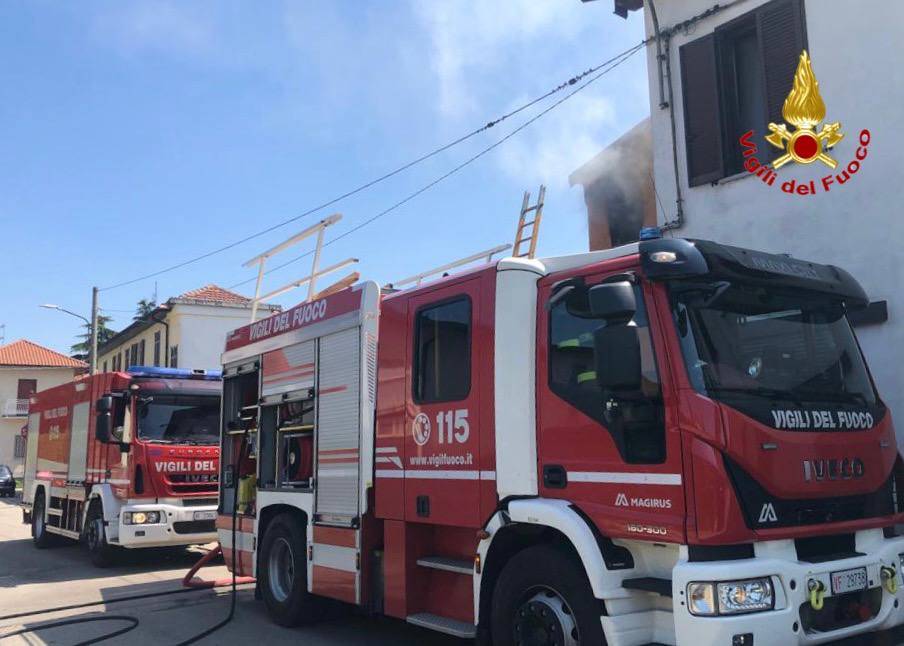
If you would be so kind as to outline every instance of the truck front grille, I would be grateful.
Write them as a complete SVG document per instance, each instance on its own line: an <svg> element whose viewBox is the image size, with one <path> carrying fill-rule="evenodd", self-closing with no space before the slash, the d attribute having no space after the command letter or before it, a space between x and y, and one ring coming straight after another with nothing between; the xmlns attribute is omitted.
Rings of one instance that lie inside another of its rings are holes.
<svg viewBox="0 0 904 646"><path fill-rule="evenodd" d="M174 531L179 534L212 533L216 531L215 520L195 520L191 521L177 521L173 523Z"/></svg>
<svg viewBox="0 0 904 646"><path fill-rule="evenodd" d="M852 626L871 620L877 615L881 607L883 589L879 587L857 592L828 597L824 601L824 607L819 611L814 611L809 603L802 604L799 609L802 626L806 633L822 633Z"/></svg>

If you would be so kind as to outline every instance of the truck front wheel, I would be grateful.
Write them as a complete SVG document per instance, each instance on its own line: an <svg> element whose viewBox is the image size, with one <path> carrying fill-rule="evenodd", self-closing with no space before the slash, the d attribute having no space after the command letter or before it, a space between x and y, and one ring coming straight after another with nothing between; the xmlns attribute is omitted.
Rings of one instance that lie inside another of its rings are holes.
<svg viewBox="0 0 904 646"><path fill-rule="evenodd" d="M92 562L95 566L103 568L112 565L115 559L115 548L108 543L106 537L106 529L103 516L103 509L101 501L96 499L90 503L85 523L84 534L84 540Z"/></svg>
<svg viewBox="0 0 904 646"><path fill-rule="evenodd" d="M541 545L524 550L513 557L503 569L494 590L491 621L492 643L496 646L595 646L606 643L601 623L602 605L594 596L584 573L574 559L553 546Z"/></svg>
<svg viewBox="0 0 904 646"><path fill-rule="evenodd" d="M46 525L45 498L42 490L36 494L31 515L31 530L34 546L39 549L50 547L53 543L54 537L47 532Z"/></svg>
<svg viewBox="0 0 904 646"><path fill-rule="evenodd" d="M293 626L312 621L316 618L319 610L318 600L307 591L307 562L305 529L292 514L281 514L270 523L263 538L258 572L261 592L271 618L277 623L284 626Z"/></svg>

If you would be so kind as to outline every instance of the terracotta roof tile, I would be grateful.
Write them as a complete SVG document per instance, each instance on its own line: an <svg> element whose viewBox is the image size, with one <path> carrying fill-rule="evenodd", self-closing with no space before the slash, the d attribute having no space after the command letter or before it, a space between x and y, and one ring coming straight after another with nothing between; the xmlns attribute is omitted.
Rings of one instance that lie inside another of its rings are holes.
<svg viewBox="0 0 904 646"><path fill-rule="evenodd" d="M25 339L21 339L0 347L0 366L26 366L49 367L87 368L87 364L82 361L75 359Z"/></svg>
<svg viewBox="0 0 904 646"><path fill-rule="evenodd" d="M174 300L184 299L188 300L241 305L245 305L249 303L251 299L213 284L209 284L200 288L183 293Z"/></svg>

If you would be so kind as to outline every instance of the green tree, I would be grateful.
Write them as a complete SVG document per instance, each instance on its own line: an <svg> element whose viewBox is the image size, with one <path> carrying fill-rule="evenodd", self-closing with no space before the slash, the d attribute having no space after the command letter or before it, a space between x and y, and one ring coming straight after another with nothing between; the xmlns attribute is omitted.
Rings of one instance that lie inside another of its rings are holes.
<svg viewBox="0 0 904 646"><path fill-rule="evenodd" d="M87 358L90 351L91 341L91 331L89 323L84 323L82 326L85 332L77 337L82 340L71 346L70 350L73 355L77 355L83 359ZM113 319L109 316L98 314L98 346L102 345L111 339L117 332L106 326Z"/></svg>
<svg viewBox="0 0 904 646"><path fill-rule="evenodd" d="M133 321L143 320L149 317L152 312L156 309L157 305L156 300L143 298L136 304L136 312L133 317Z"/></svg>

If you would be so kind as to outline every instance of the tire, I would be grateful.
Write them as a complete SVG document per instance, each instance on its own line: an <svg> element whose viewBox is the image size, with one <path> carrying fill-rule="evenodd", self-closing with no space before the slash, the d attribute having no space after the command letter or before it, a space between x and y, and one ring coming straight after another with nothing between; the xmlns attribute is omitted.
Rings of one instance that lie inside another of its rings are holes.
<svg viewBox="0 0 904 646"><path fill-rule="evenodd" d="M32 517L31 532L34 546L39 549L45 549L52 546L55 543L54 536L46 530L45 498L43 490L36 494L32 510Z"/></svg>
<svg viewBox="0 0 904 646"><path fill-rule="evenodd" d="M519 644L534 644L540 646L597 646L606 644L600 618L603 611L602 603L594 597L588 580L583 570L573 557L561 550L549 545L541 545L526 549L513 557L503 568L494 590L491 617L492 642L494 646L515 646Z"/></svg>
<svg viewBox="0 0 904 646"><path fill-rule="evenodd" d="M98 500L90 502L83 532L85 545L88 551L92 564L99 568L107 568L116 561L116 548L108 543L106 537L106 529L104 524L102 503Z"/></svg>
<svg viewBox="0 0 904 646"><path fill-rule="evenodd" d="M292 514L280 514L269 524L262 542L259 566L259 587L270 616L275 623L284 626L293 626L311 622L321 616L321 601L307 591L307 562L305 529Z"/></svg>

